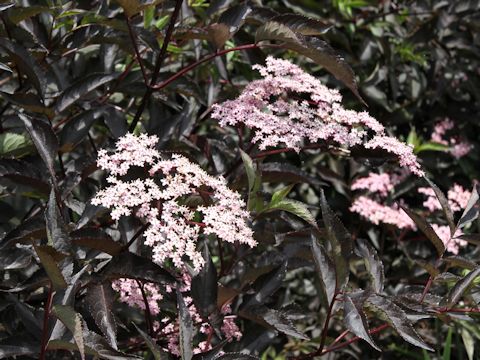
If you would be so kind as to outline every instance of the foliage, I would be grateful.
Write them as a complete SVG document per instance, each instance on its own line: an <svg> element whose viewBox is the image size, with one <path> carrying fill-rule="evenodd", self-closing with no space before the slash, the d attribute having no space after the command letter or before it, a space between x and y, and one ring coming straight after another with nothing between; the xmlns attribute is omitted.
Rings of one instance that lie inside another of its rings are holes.
<svg viewBox="0 0 480 360"><path fill-rule="evenodd" d="M479 164L480 45L478 35L479 1L352 1L273 0L255 1L214 0L0 1L0 236L0 334L0 358L165 359L308 359L323 355L339 358L475 359L480 343L480 275ZM259 122L240 116L218 121L218 111L242 99L245 89L254 93L269 86L258 74L269 56L297 64L303 86L320 81L333 98L309 103L318 88L300 92L287 72L276 84L285 91L260 99L268 105L258 111L251 96L248 111L271 115L277 121L291 121L297 137L287 147L288 123L262 131L284 130L270 145L258 138ZM391 147L341 143L332 137L301 134L300 119L271 107L286 103L307 117L322 110L345 131L364 130L363 137L373 136L372 127L363 122L370 113L369 124L380 124L382 136L412 146L402 148L422 166L414 175L401 168ZM123 195L148 182L153 190L147 198L133 198L123 204L122 213L109 211ZM129 147L125 139L134 144L126 169L115 156ZM110 199L97 201L109 188L122 182L124 186ZM140 134L150 134L151 145L140 147ZM190 235L189 247L178 250L186 233ZM145 165L162 166L161 171L146 171ZM158 250L168 240L171 248Z"/></svg>

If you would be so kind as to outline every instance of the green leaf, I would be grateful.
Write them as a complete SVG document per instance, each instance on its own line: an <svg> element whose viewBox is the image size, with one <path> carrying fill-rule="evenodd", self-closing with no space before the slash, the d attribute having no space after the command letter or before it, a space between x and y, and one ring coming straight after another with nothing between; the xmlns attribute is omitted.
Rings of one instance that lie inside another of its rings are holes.
<svg viewBox="0 0 480 360"><path fill-rule="evenodd" d="M181 293L177 287L177 299L179 314L179 341L181 357L182 360L191 360L193 356L193 323L191 318L190 313L184 301L183 297Z"/></svg>
<svg viewBox="0 0 480 360"><path fill-rule="evenodd" d="M398 333L406 341L413 345L433 352L433 349L427 345L417 333L411 324L405 312L401 308L385 297L373 294L368 297L366 304L370 308L375 312L380 314L382 318L388 322Z"/></svg>
<svg viewBox="0 0 480 360"><path fill-rule="evenodd" d="M454 306L460 299L467 290L472 284L475 279L480 275L480 267L477 267L457 282L454 286L448 293L444 299L447 307L450 308Z"/></svg>
<svg viewBox="0 0 480 360"><path fill-rule="evenodd" d="M313 234L311 236L311 249L316 269L318 274L319 274L320 282L324 296L322 296L321 300L325 308L328 308L334 299L338 290L337 286L337 282L336 271L334 265L332 261L329 257L323 245L319 244L317 240Z"/></svg>
<svg viewBox="0 0 480 360"><path fill-rule="evenodd" d="M473 357L475 350L475 341L472 336L468 330L462 327L461 331L462 341L463 339L464 348L467 354L468 360L472 360L475 358Z"/></svg>
<svg viewBox="0 0 480 360"><path fill-rule="evenodd" d="M116 323L112 312L114 295L110 284L106 282L89 285L87 289L86 302L89 308L90 314L110 345L116 350L118 350L116 338Z"/></svg>
<svg viewBox="0 0 480 360"><path fill-rule="evenodd" d="M289 185L275 192L272 196L272 198L270 202L269 207L273 207L274 206L278 203L284 200L285 198L290 192L294 186L294 184L290 185Z"/></svg>
<svg viewBox="0 0 480 360"><path fill-rule="evenodd" d="M453 330L451 326L448 331L447 338L444 344L444 346L442 356L442 360L450 360L451 358L452 337Z"/></svg>
<svg viewBox="0 0 480 360"><path fill-rule="evenodd" d="M151 338L148 334L143 331L134 323L133 324L134 326L141 336L142 336L151 352L155 360L161 360L168 359L168 357L162 355L162 351L156 343L154 339Z"/></svg>
<svg viewBox="0 0 480 360"><path fill-rule="evenodd" d="M33 119L23 114L19 114L20 119L22 120L34 143L36 148L42 159L46 165L51 177L52 181L56 183L55 166L55 160L57 156L58 146L58 141L55 134L52 129L51 125L39 119Z"/></svg>
<svg viewBox="0 0 480 360"><path fill-rule="evenodd" d="M445 246L442 240L440 239L435 231L426 221L425 219L414 212L402 206L401 207L414 222L417 226L432 243L435 247L440 258L444 254L445 250Z"/></svg>
<svg viewBox="0 0 480 360"><path fill-rule="evenodd" d="M48 246L40 246L34 245L35 250L47 274L50 279L55 290L67 289L67 284L63 275L58 266L58 263L65 258L65 255L58 252L52 247Z"/></svg>
<svg viewBox="0 0 480 360"><path fill-rule="evenodd" d="M53 246L57 250L61 252L69 252L71 248L71 242L68 235L66 228L65 222L58 208L56 196L54 191L52 188L45 212L45 217L48 241L49 245Z"/></svg>
<svg viewBox="0 0 480 360"><path fill-rule="evenodd" d="M307 205L299 201L291 199L284 199L278 201L274 204L270 204L263 212L269 212L275 210L280 210L285 211L297 216L316 228L317 226L315 218L308 209Z"/></svg>
<svg viewBox="0 0 480 360"><path fill-rule="evenodd" d="M85 359L85 350L83 334L83 330L82 319L80 314L76 313L72 307L65 305L54 305L52 309L53 314L68 328L73 335L75 342L76 343L82 359L83 360Z"/></svg>
<svg viewBox="0 0 480 360"><path fill-rule="evenodd" d="M65 110L90 92L96 89L101 86L106 84L113 80L117 77L117 74L111 74L95 73L87 76L81 79L73 84L63 91L56 101L55 108L56 112L61 112Z"/></svg>
<svg viewBox="0 0 480 360"><path fill-rule="evenodd" d="M414 149L415 154L417 154L423 151L438 151L443 152L447 151L449 147L445 145L432 142L427 142L420 145Z"/></svg>
<svg viewBox="0 0 480 360"><path fill-rule="evenodd" d="M338 80L345 84L361 102L365 104L359 93L354 73L346 61L332 48L324 41L320 39L312 37L308 37L296 32L288 26L275 21L269 21L257 30L255 37L256 42L267 40L272 40L284 42L286 48L290 49L310 58L316 63L322 66L334 76Z"/></svg>
<svg viewBox="0 0 480 360"><path fill-rule="evenodd" d="M453 213L448 202L448 200L442 191L429 179L425 177L424 177L430 186L434 191L438 200L440 203L444 214L450 229L451 235L452 236L453 236L456 230L456 225L455 225Z"/></svg>
<svg viewBox="0 0 480 360"><path fill-rule="evenodd" d="M368 272L373 284L373 288L375 292L379 293L383 292L384 284L384 269L383 264L380 259L376 251L367 241L362 239L357 239L357 245L356 252L358 256L364 259L366 268Z"/></svg>
<svg viewBox="0 0 480 360"><path fill-rule="evenodd" d="M378 351L381 351L370 336L367 322L366 317L363 311L361 306L357 306L350 296L346 295L344 297L344 323L347 329L360 338L364 340L374 348Z"/></svg>
<svg viewBox="0 0 480 360"><path fill-rule="evenodd" d="M22 134L13 133L9 132L5 132L0 135L0 156L8 157L9 156L21 157L29 152L32 144L28 138Z"/></svg>
<svg viewBox="0 0 480 360"><path fill-rule="evenodd" d="M215 266L210 256L206 243L204 246L203 256L205 260L205 264L199 273L192 278L191 285L191 295L196 307L203 319L208 319L210 314L214 313L217 309L217 292L218 288L217 279L217 274Z"/></svg>
<svg viewBox="0 0 480 360"><path fill-rule="evenodd" d="M42 98L44 97L44 92L46 85L46 81L45 74L35 60L27 50L22 46L16 43L11 42L4 38L0 38L0 48L3 48L9 55L11 59L15 64L18 69L21 73L26 75L28 79L32 84Z"/></svg>

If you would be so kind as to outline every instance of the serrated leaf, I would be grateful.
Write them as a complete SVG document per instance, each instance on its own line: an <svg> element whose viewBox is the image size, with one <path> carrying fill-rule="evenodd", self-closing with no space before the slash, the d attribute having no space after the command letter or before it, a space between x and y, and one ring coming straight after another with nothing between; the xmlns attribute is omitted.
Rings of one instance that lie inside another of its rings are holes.
<svg viewBox="0 0 480 360"><path fill-rule="evenodd" d="M316 19L306 17L298 14L289 13L287 14L278 15L270 19L272 21L277 22L286 26L295 32L304 35L321 35L325 33L332 28L332 25L323 22Z"/></svg>
<svg viewBox="0 0 480 360"><path fill-rule="evenodd" d="M414 212L405 207L401 206L401 207L414 222L422 233L428 238L435 247L440 258L444 254L445 250L445 246L443 242L439 237L435 231L426 221L426 220Z"/></svg>
<svg viewBox="0 0 480 360"><path fill-rule="evenodd" d="M115 256L119 254L122 250L122 246L119 242L115 241L107 234L101 230L97 228L81 228L70 233L70 237L73 243L79 246L86 247L104 252L110 255Z"/></svg>
<svg viewBox="0 0 480 360"><path fill-rule="evenodd" d="M26 75L29 80L42 98L44 97L44 91L46 84L46 80L45 75L35 60L27 50L23 46L9 41L5 38L0 38L0 47L5 49L9 55L11 59L15 64L21 73Z"/></svg>
<svg viewBox="0 0 480 360"><path fill-rule="evenodd" d="M49 194L50 190L50 185L44 181L45 176L41 174L39 170L32 164L21 160L9 159L0 159L0 178L3 177L12 181L17 184L25 185L30 187L43 194Z"/></svg>
<svg viewBox="0 0 480 360"><path fill-rule="evenodd" d="M95 73L87 76L81 79L73 84L63 91L57 100L55 104L55 108L56 112L61 112L65 110L70 106L87 94L92 91L103 85L104 85L113 80L117 77L117 74L111 74Z"/></svg>
<svg viewBox="0 0 480 360"><path fill-rule="evenodd" d="M191 293L195 306L199 312L203 319L208 319L209 315L213 313L217 310L217 292L218 287L217 280L217 274L215 266L210 256L207 245L205 243L203 254L205 260L205 264L198 274L193 277L191 281Z"/></svg>
<svg viewBox="0 0 480 360"><path fill-rule="evenodd" d="M464 240L475 245L480 245L480 234L476 233L477 234L465 234L455 237L455 239L459 239Z"/></svg>
<svg viewBox="0 0 480 360"><path fill-rule="evenodd" d="M142 280L157 283L170 283L175 282L176 279L168 272L158 265L152 262L150 259L139 256L130 252L124 252L112 258L102 271L103 275L109 278L119 278L121 277Z"/></svg>
<svg viewBox="0 0 480 360"><path fill-rule="evenodd" d="M151 352L155 360L161 360L169 358L166 356L162 356L162 352L158 345L156 344L155 340L151 338L148 334L143 331L134 323L133 324L134 326L141 336L142 336Z"/></svg>
<svg viewBox="0 0 480 360"><path fill-rule="evenodd" d="M280 266L277 266L267 273L262 275L257 278L253 285L255 292L251 297L245 300L243 307L246 308L256 305L264 303L266 299L278 290L281 286L285 277L287 269L287 262L283 262Z"/></svg>
<svg viewBox="0 0 480 360"><path fill-rule="evenodd" d="M33 217L24 221L17 227L11 231L5 236L0 244L0 248L4 248L12 245L18 243L30 242L46 237L46 228L44 219L41 217Z"/></svg>
<svg viewBox="0 0 480 360"><path fill-rule="evenodd" d="M12 103L22 108L27 111L36 113L40 114L44 114L48 116L53 116L53 110L45 106L40 100L38 96L32 93L14 92L16 93L11 94L0 91L0 95L7 100Z"/></svg>
<svg viewBox="0 0 480 360"><path fill-rule="evenodd" d="M257 30L255 37L256 42L267 40L281 41L285 43L285 47L308 57L318 64L321 65L328 71L338 80L345 84L364 105L365 103L358 92L358 88L353 71L346 61L340 56L324 41L320 39L312 37L308 37L296 32L287 26L275 21L269 21Z"/></svg>
<svg viewBox="0 0 480 360"><path fill-rule="evenodd" d="M321 285L324 292L324 297L326 301L322 301L325 307L328 308L332 302L336 295L337 291L337 280L335 267L332 261L329 257L323 245L320 245L313 234L311 236L311 249L316 269L319 276Z"/></svg>
<svg viewBox="0 0 480 360"><path fill-rule="evenodd" d="M86 302L90 310L90 312L95 322L106 338L109 344L116 350L118 349L116 339L116 323L112 312L113 300L113 291L109 283L98 283L88 286L87 291Z"/></svg>
<svg viewBox="0 0 480 360"><path fill-rule="evenodd" d="M368 297L367 302L368 307L374 311L381 314L381 315L398 333L406 341L413 345L433 352L433 349L427 345L417 333L411 324L405 312L401 308L385 297L373 294Z"/></svg>
<svg viewBox="0 0 480 360"><path fill-rule="evenodd" d="M214 360L259 360L259 358L255 356L243 353L237 352L238 353L234 353L230 352L232 353L225 353L215 358Z"/></svg>
<svg viewBox="0 0 480 360"><path fill-rule="evenodd" d="M262 175L262 182L281 183L287 182L294 183L307 183L319 186L327 184L310 175L305 171L293 165L287 163L270 162L266 163L261 163L260 168Z"/></svg>
<svg viewBox="0 0 480 360"><path fill-rule="evenodd" d="M464 258L460 256L450 256L448 257L444 257L443 260L446 263L451 267L453 267L453 266L471 270L477 267L477 264L474 262Z"/></svg>
<svg viewBox="0 0 480 360"><path fill-rule="evenodd" d="M447 308L450 308L456 304L478 276L480 276L480 267L477 267L457 282L451 290L450 290L445 298Z"/></svg>
<svg viewBox="0 0 480 360"><path fill-rule="evenodd" d="M54 305L52 309L53 314L66 326L73 335L76 344L77 344L82 360L86 359L85 358L85 349L83 335L83 330L82 319L80 315L71 307L66 305Z"/></svg>
<svg viewBox="0 0 480 360"><path fill-rule="evenodd" d="M99 108L91 109L92 110L83 111L79 114L73 117L62 129L60 133L60 142L62 146L62 151L71 151L73 147L85 139L91 127L94 123L97 120L103 115L105 111L104 106Z"/></svg>
<svg viewBox="0 0 480 360"><path fill-rule="evenodd" d="M13 133L9 132L5 132L0 135L0 156L7 157L9 156L20 157L26 154L31 150L32 144L26 136L22 134Z"/></svg>
<svg viewBox="0 0 480 360"><path fill-rule="evenodd" d="M67 289L67 284L63 275L58 266L58 262L63 259L62 255L50 246L38 246L34 245L35 250L48 276L52 283L52 285L56 290Z"/></svg>
<svg viewBox="0 0 480 360"><path fill-rule="evenodd" d="M71 249L71 244L66 228L65 222L58 208L56 196L54 191L52 188L45 212L45 217L47 233L48 243L53 246L57 250L63 252L67 252Z"/></svg>
<svg viewBox="0 0 480 360"><path fill-rule="evenodd" d="M346 295L344 297L344 323L347 329L365 341L378 351L381 351L375 343L371 337L369 333L367 320L361 306L357 306L350 296Z"/></svg>
<svg viewBox="0 0 480 360"><path fill-rule="evenodd" d="M280 202L285 199L285 198L290 192L293 189L294 185L295 184L292 184L282 188L274 193L270 202L270 205L268 206L274 206L279 202Z"/></svg>
<svg viewBox="0 0 480 360"><path fill-rule="evenodd" d="M17 24L24 20L37 15L43 12L49 12L53 11L48 7L42 6L29 6L27 7L16 7L8 12L8 18L15 24Z"/></svg>
<svg viewBox="0 0 480 360"><path fill-rule="evenodd" d="M315 218L309 210L306 204L296 200L290 199L284 199L280 200L273 204L270 204L264 211L280 210L288 212L293 214L297 216L305 221L311 225L317 228L317 224Z"/></svg>
<svg viewBox="0 0 480 360"><path fill-rule="evenodd" d="M295 327L292 321L284 311L278 310L270 309L265 306L261 306L254 309L253 314L260 317L268 324L278 331L292 337L299 339L305 340L309 340L309 338Z"/></svg>
<svg viewBox="0 0 480 360"><path fill-rule="evenodd" d="M55 169L54 167L58 149L58 141L55 134L52 129L51 125L39 119L33 119L23 114L19 114L20 119L22 120L34 143L40 156L45 163L52 179L52 181L56 181Z"/></svg>
<svg viewBox="0 0 480 360"><path fill-rule="evenodd" d="M479 186L475 186L472 191L471 195L467 204L457 224L457 229L461 229L471 222L478 218L479 214L480 206L479 202L480 198L478 188L479 190Z"/></svg>
<svg viewBox="0 0 480 360"><path fill-rule="evenodd" d="M456 230L456 225L455 225L453 213L448 202L448 200L442 191L429 179L425 177L424 177L430 186L434 191L437 198L441 205L444 214L450 229L451 235L452 236L453 236Z"/></svg>
<svg viewBox="0 0 480 360"><path fill-rule="evenodd" d="M181 357L182 360L191 360L193 356L193 323L191 318L190 313L184 301L183 297L181 293L177 287L177 299L179 314L179 341Z"/></svg>
<svg viewBox="0 0 480 360"><path fill-rule="evenodd" d="M252 11L249 5L245 2L234 6L228 9L221 14L218 22L227 25L229 28L230 33L232 35L238 31L243 24L246 18Z"/></svg>
<svg viewBox="0 0 480 360"><path fill-rule="evenodd" d="M378 293L383 292L384 284L384 269L383 264L376 251L367 241L362 239L358 239L357 242L356 254L360 257L364 259L366 268L372 281L374 291Z"/></svg>

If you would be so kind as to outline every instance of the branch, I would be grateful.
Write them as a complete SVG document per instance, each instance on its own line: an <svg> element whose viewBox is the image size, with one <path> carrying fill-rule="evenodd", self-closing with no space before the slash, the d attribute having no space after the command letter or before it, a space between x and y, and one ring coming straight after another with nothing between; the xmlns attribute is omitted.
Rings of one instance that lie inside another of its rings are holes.
<svg viewBox="0 0 480 360"><path fill-rule="evenodd" d="M176 21L179 15L181 8L183 0L176 0L175 7L171 17L161 49L159 53L149 86L147 88L139 106L135 115L129 128L129 132L132 132L135 128L151 95L152 95L153 91L152 87L156 82L161 68L167 53L167 48L172 36ZM145 82L146 86L149 83Z"/></svg>
<svg viewBox="0 0 480 360"><path fill-rule="evenodd" d="M125 14L126 21L130 37L135 53L136 58L141 70L144 79L144 83L148 86L148 79L146 71L141 58L139 49L136 37L136 35L133 28L130 17Z"/></svg>
<svg viewBox="0 0 480 360"><path fill-rule="evenodd" d="M46 301L44 311L44 315L42 333L42 339L40 352L39 359L41 360L45 360L46 349L47 347L49 334L48 333L48 324L53 296L53 286L51 282L49 282L49 290Z"/></svg>

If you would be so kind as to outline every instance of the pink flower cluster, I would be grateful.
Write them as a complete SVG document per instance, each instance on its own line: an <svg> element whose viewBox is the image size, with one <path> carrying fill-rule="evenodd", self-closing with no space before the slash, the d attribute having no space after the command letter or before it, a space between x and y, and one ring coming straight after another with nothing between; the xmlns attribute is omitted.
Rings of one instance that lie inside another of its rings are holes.
<svg viewBox="0 0 480 360"><path fill-rule="evenodd" d="M161 320L154 322L154 329L156 334L159 339L166 339L167 342L165 350L176 356L180 356L179 329L179 325L178 318L163 317ZM112 287L119 293L121 301L131 306L146 310L145 302L137 281L130 279L118 279L113 282ZM193 302L192 298L188 296L191 286L191 277L187 271L183 268L182 279L182 284L180 290L184 296L184 300L193 322L199 333L205 334L207 338L213 334L214 330L208 322L204 322L198 312ZM231 343L234 339L240 340L242 333L235 322L236 316L232 314L231 306L227 304L221 308L221 312L223 319L221 330L226 340ZM160 314L159 302L162 298L160 285L149 283L142 284L147 299L148 305L151 315L156 316ZM193 351L196 354L208 351L212 348L209 341L199 341ZM167 293L174 291L173 288L167 285L163 291Z"/></svg>
<svg viewBox="0 0 480 360"><path fill-rule="evenodd" d="M388 194L393 190L394 186L400 183L405 178L404 174L394 174L384 173L380 174L370 173L368 176L357 179L351 185L351 190L366 190L370 196L362 195L356 197L351 206L350 211L357 213L372 223L376 225L381 223L386 224L393 225L400 229L407 229L416 230L416 225L404 211L395 203L391 205L384 205L387 201ZM467 245L466 241L456 238L463 234L459 229L452 237L448 226L436 224L430 224L445 245L448 251L458 255L459 248ZM460 211L466 207L472 193L458 184L454 184L447 194L449 205L454 212ZM427 200L423 201L423 206L431 213L442 208L432 188L420 187L416 191L427 196Z"/></svg>
<svg viewBox="0 0 480 360"><path fill-rule="evenodd" d="M461 185L456 184L448 191L447 196L450 208L455 212L462 210L466 207L471 196L471 192L465 189ZM427 196L427 200L423 202L423 206L432 212L441 209L441 205L436 196L433 190L434 189L423 187L418 188L418 192Z"/></svg>
<svg viewBox="0 0 480 360"><path fill-rule="evenodd" d="M406 167L419 176L424 175L411 146L385 134L385 127L366 112L359 112L343 108L341 104L342 97L337 90L329 89L317 79L306 73L299 67L285 60L268 57L265 66L255 65L253 68L258 70L264 78L249 83L238 98L213 106L212 118L219 120L220 126L243 124L255 132L251 142L258 143L261 150L282 144L299 152L306 140L315 143L321 141L330 141L346 148L361 145L369 149L382 149L397 156L401 165ZM373 133L372 137L368 136L369 131Z"/></svg>
<svg viewBox="0 0 480 360"><path fill-rule="evenodd" d="M135 215L149 224L144 234L145 244L153 248L153 261L162 264L169 258L177 268L182 268L186 257L191 261L196 271L200 270L205 262L201 254L197 249L197 242L201 236L213 235L222 240L232 243L236 242L254 247L257 243L253 238L253 233L247 224L249 216L246 206L239 193L232 191L227 187L225 179L208 175L204 170L181 155L173 154L170 159L163 159L155 148L158 139L154 136L128 134L117 142L115 152L111 154L104 150L99 151L98 165L112 174L107 179L109 186L98 192L91 203L95 205L101 205L112 209L111 216L116 220L123 216ZM141 167L147 170L149 178L125 181L121 178L133 166ZM190 196L199 196L204 199L204 205L193 207L189 206L186 200ZM193 221L199 217L202 222Z"/></svg>
<svg viewBox="0 0 480 360"><path fill-rule="evenodd" d="M433 134L432 132L431 140L435 142L449 147L449 152L457 159L458 159L468 154L473 148L471 144L460 137L449 136L448 140L445 138L448 131L454 129L454 123L450 118L445 118L445 119L435 124Z"/></svg>

